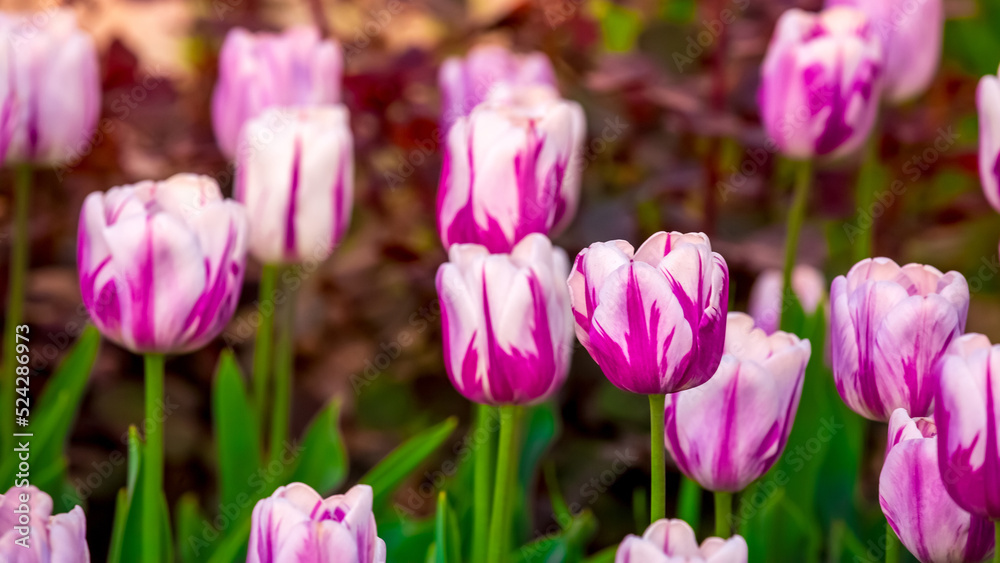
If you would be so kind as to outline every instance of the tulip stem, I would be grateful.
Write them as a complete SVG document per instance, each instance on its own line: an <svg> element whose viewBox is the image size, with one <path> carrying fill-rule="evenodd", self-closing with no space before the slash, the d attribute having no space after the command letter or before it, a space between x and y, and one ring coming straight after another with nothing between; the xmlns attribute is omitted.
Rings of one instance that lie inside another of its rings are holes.
<svg viewBox="0 0 1000 563"><path fill-rule="evenodd" d="M696 529L699 527L701 519L701 503L702 489L698 483L685 475L682 475L680 488L678 496L678 517L688 523L692 528Z"/></svg>
<svg viewBox="0 0 1000 563"><path fill-rule="evenodd" d="M270 441L270 454L272 462L279 459L288 435L289 419L294 358L293 337L294 331L295 293L289 289L285 302L282 307L282 316L275 353L275 372Z"/></svg>
<svg viewBox="0 0 1000 563"><path fill-rule="evenodd" d="M806 212L810 188L812 181L812 161L807 160L797 163L796 174L792 205L789 211L787 226L786 243L782 282L783 280L783 304L792 303L795 298L791 282L793 270L796 262L798 243ZM782 306L782 317L784 317L784 311L787 306Z"/></svg>
<svg viewBox="0 0 1000 563"><path fill-rule="evenodd" d="M854 253L853 261L857 262L870 257L873 252L875 228L875 218L873 212L876 201L876 188L879 184L878 171L878 137L873 133L861 167L858 176L856 191L857 216L855 222L857 238L853 246ZM875 131L879 130L876 125Z"/></svg>
<svg viewBox="0 0 1000 563"><path fill-rule="evenodd" d="M500 422L500 431L492 511L489 532L489 542L488 563L500 563L506 561L508 553L509 531L509 522L512 512L515 481L519 459L518 434L522 408L518 405L504 405L499 408Z"/></svg>
<svg viewBox="0 0 1000 563"><path fill-rule="evenodd" d="M993 558L994 563L1000 563L1000 520L997 520L994 522L995 526L995 537L994 560Z"/></svg>
<svg viewBox="0 0 1000 563"><path fill-rule="evenodd" d="M733 493L717 491L714 493L715 509L716 535L724 539L729 538L732 534L730 523L732 512Z"/></svg>
<svg viewBox="0 0 1000 563"><path fill-rule="evenodd" d="M263 268L259 287L258 310L260 317L260 323L257 328L254 352L253 379L254 398L257 410L258 422L260 426L260 436L265 436L265 422L267 414L266 404L269 374L272 364L275 299L274 290L279 271L279 267L273 264L265 264Z"/></svg>
<svg viewBox="0 0 1000 563"><path fill-rule="evenodd" d="M17 167L14 185L14 197L15 203L13 237L10 261L8 303L3 345L4 350L2 382L0 382L0 404L4 410L14 408L15 398L15 375L17 364L14 358L17 341L17 328L22 322L24 299L24 280L27 272L29 243L28 226L29 200L32 169L27 163ZM7 444L14 432L15 416L0 416L0 443L5 444L2 450L6 452L13 447L13 443Z"/></svg>
<svg viewBox="0 0 1000 563"><path fill-rule="evenodd" d="M143 489L143 499L141 519L143 540L142 544L143 560L150 563L161 561L161 529L160 516L164 469L163 421L154 417L154 413L162 411L164 390L164 356L160 354L146 354L144 358L145 364L145 417L144 426L146 442L142 459Z"/></svg>
<svg viewBox="0 0 1000 563"><path fill-rule="evenodd" d="M886 538L885 559L886 563L898 563L900 556L900 550L901 546L900 542L891 526L887 520L886 525Z"/></svg>
<svg viewBox="0 0 1000 563"><path fill-rule="evenodd" d="M651 504L650 515L651 523L666 517L665 498L665 442L664 435L665 419L665 395L649 395L651 436Z"/></svg>
<svg viewBox="0 0 1000 563"><path fill-rule="evenodd" d="M491 499L490 486L494 464L494 455L493 422L495 409L487 405L475 404L476 421L473 431L472 440L474 451L474 508L472 554L472 561L486 561Z"/></svg>

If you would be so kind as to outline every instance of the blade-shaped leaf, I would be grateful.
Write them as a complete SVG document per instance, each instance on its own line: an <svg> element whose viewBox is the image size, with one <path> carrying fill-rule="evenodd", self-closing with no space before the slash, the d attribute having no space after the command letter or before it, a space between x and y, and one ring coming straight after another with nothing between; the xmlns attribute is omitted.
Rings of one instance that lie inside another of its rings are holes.
<svg viewBox="0 0 1000 563"><path fill-rule="evenodd" d="M433 453L437 450L454 431L457 425L457 418L451 417L444 421L422 432L411 438L391 452L362 478L360 482L372 486L374 493L374 505L380 505L390 498L397 487Z"/></svg>
<svg viewBox="0 0 1000 563"><path fill-rule="evenodd" d="M307 429L300 445L292 451L293 457L298 455L298 461L288 482L301 482L309 485L323 495L337 489L343 482L348 472L348 462L347 453L339 428L340 400L333 400L316 416Z"/></svg>
<svg viewBox="0 0 1000 563"><path fill-rule="evenodd" d="M232 505L240 494L249 494L251 487L251 477L261 464L262 456L258 430L259 426L245 386L243 376L231 352L227 350L221 354L213 387L213 417L216 429L216 445L219 465L220 499L223 506Z"/></svg>

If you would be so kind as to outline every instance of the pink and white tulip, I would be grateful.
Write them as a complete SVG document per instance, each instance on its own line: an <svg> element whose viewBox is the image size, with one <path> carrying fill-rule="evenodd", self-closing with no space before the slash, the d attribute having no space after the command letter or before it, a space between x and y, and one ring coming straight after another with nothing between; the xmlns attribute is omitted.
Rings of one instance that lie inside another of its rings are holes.
<svg viewBox="0 0 1000 563"><path fill-rule="evenodd" d="M565 226L575 214L580 190L579 160L582 154L585 127L583 111L578 104L561 99L552 88L540 87L500 88L486 101L476 107L468 117L460 118L449 130L438 194L437 211L439 233L445 248L457 243L473 243L485 246L492 252L509 252L514 245L530 233L553 234Z"/></svg>
<svg viewBox="0 0 1000 563"><path fill-rule="evenodd" d="M763 63L759 101L762 119L767 133L778 150L790 158L837 157L850 153L861 146L868 136L876 119L882 85L883 49L877 33L864 13L851 7L833 7L816 14L794 9L787 10L779 20Z"/></svg>
<svg viewBox="0 0 1000 563"><path fill-rule="evenodd" d="M76 506L68 513L52 515L53 501L49 495L32 485L27 487L12 487L4 494L0 494L0 561L15 563L89 563L90 558L86 535L86 519L82 507Z"/></svg>
<svg viewBox="0 0 1000 563"><path fill-rule="evenodd" d="M345 494L323 498L309 486L299 483L278 487L273 495L257 503L253 511L247 563L280 563L288 561L308 561L318 563L386 563L386 544L377 535L376 521L372 512L373 492L369 485L356 485Z"/></svg>
<svg viewBox="0 0 1000 563"><path fill-rule="evenodd" d="M827 0L826 6L848 6L862 10L866 13L884 48L884 95L890 102L897 103L906 101L922 94L934 78L941 58L944 26L944 13L942 0Z"/></svg>
<svg viewBox="0 0 1000 563"><path fill-rule="evenodd" d="M971 333L956 339L939 365L940 384L935 414L939 434L938 453L941 474L948 492L958 505L972 514L1000 521L1000 345L992 345L984 335Z"/></svg>
<svg viewBox="0 0 1000 563"><path fill-rule="evenodd" d="M244 273L247 223L243 205L224 199L216 182L208 177L189 174L179 174L160 182L148 181L90 194L84 202L79 222L77 257L83 301L93 321L106 337L137 353L179 353L202 347L221 332L230 319L237 305Z"/></svg>
<svg viewBox="0 0 1000 563"><path fill-rule="evenodd" d="M931 418L911 418L904 409L896 409L890 419L886 454L879 480L879 502L888 522L905 547L923 563L958 563L983 561L992 554L994 542L994 527L988 519L971 515L960 507L947 493L938 464L938 429Z"/></svg>
<svg viewBox="0 0 1000 563"><path fill-rule="evenodd" d="M8 108L11 112L11 135L6 157L8 161L50 165L63 164L80 157L90 150L89 141L95 130L100 113L101 97L98 57L95 45L90 36L78 27L73 10L53 8L44 12L18 14L0 13L0 58L6 59L0 69L10 64L9 73L5 73L0 90L14 93L14 104Z"/></svg>
<svg viewBox="0 0 1000 563"><path fill-rule="evenodd" d="M340 44L333 40L323 40L315 27L302 26L289 28L281 34L265 33L253 33L241 28L232 29L227 35L219 56L219 76L212 100L212 120L217 142L221 151L232 160L237 154L241 129L248 120L257 116L266 108L277 106L305 106L335 104L341 102L341 85L343 69L343 56Z"/></svg>
<svg viewBox="0 0 1000 563"><path fill-rule="evenodd" d="M964 332L969 303L969 289L965 278L957 272L942 273L931 266L911 264L901 267L887 257L860 261L845 275L835 278L831 290L830 343L833 372L840 395L852 410L871 420L887 421L895 409L904 408L913 416L929 416L933 411L933 403L937 388L935 365L955 338Z"/></svg>
<svg viewBox="0 0 1000 563"><path fill-rule="evenodd" d="M783 303L783 279L781 270L766 270L758 276L751 290L748 307L748 312L753 318L757 326L769 334L778 330L782 314L786 309ZM792 271L792 290L807 315L815 314L825 295L826 282L822 273L812 266L798 265Z"/></svg>
<svg viewBox="0 0 1000 563"><path fill-rule="evenodd" d="M457 119L467 115L480 103L487 99L497 86L526 86L539 85L557 88L558 84L550 61L544 53L536 52L520 55L498 45L480 45L470 50L465 58L450 57L441 65L438 76L439 88L442 94L442 131L447 132Z"/></svg>
<svg viewBox="0 0 1000 563"><path fill-rule="evenodd" d="M708 237L700 233L687 234L659 232L650 237L636 252L628 242L620 240L593 244L578 255L568 281L578 338L613 384L626 391L644 394L668 394L705 384L719 366L725 341L729 275L727 265L722 256L712 251Z"/></svg>
<svg viewBox="0 0 1000 563"><path fill-rule="evenodd" d="M242 137L243 147L238 155L235 198L246 205L250 224L249 245L251 254L264 263L297 263L305 261L319 262L327 258L346 233L352 208L354 181L353 141L347 109L341 105L295 108L270 108L247 122Z"/></svg>
<svg viewBox="0 0 1000 563"><path fill-rule="evenodd" d="M801 395L805 371L811 352L810 342L781 331L768 335L760 328L755 328L753 318L743 313L729 313L726 328L725 352L715 374L702 386L666 396L665 424L666 447L682 472L710 491L739 492L768 471L781 456L792 428Z"/></svg>
<svg viewBox="0 0 1000 563"><path fill-rule="evenodd" d="M977 104L979 120L979 165L981 184L986 198L996 211L1000 212L1000 78L994 75L987 75L980 80L977 91Z"/></svg>
<svg viewBox="0 0 1000 563"><path fill-rule="evenodd" d="M615 563L747 563L749 555L746 541L737 534L726 540L716 537L708 538L699 546L693 529L684 521L677 519L662 519L650 524L641 538L632 534L625 538L616 552Z"/></svg>
<svg viewBox="0 0 1000 563"><path fill-rule="evenodd" d="M566 377L570 361L573 333L568 294L565 283L569 261L561 249L553 247L545 235L533 234L523 239L509 254L492 254L483 246L471 244L453 245L448 252L450 260L439 268L436 283L441 305L445 364L452 383L463 396L478 403L498 405L535 403L548 398L560 388Z"/></svg>

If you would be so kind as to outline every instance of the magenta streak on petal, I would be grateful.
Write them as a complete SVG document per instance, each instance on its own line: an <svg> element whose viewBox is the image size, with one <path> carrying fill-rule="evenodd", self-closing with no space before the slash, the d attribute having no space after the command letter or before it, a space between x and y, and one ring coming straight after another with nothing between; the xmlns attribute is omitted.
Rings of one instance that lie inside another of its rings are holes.
<svg viewBox="0 0 1000 563"><path fill-rule="evenodd" d="M678 420L676 411L678 400L677 395L668 395L666 400L665 421L665 434L666 442L670 444L670 450L675 462L684 474L690 476L692 472L691 462L688 458L679 438L678 430L682 421Z"/></svg>
<svg viewBox="0 0 1000 563"><path fill-rule="evenodd" d="M995 162L993 168L994 181L996 182L996 187L1000 190L1000 153L998 155ZM0 157L2 157L2 154L0 154Z"/></svg>
<svg viewBox="0 0 1000 563"><path fill-rule="evenodd" d="M871 301L878 298L874 293L872 282L867 282L856 291L863 292L863 299L856 311L861 312L862 318L854 318L855 337L859 357L858 368L853 385L859 394L861 400L867 410L876 417L884 418L886 414L883 407L881 398L875 378L875 370L873 354L874 340L877 326L873 328L872 323L880 323L882 319L872 319L872 313L876 307Z"/></svg>
<svg viewBox="0 0 1000 563"><path fill-rule="evenodd" d="M965 556L964 561L983 561L989 553L991 545L996 549L1000 549L1000 546L995 546L995 527L992 521L986 518L973 514L971 517L968 537L964 552Z"/></svg>
<svg viewBox="0 0 1000 563"><path fill-rule="evenodd" d="M576 321L582 329L589 334L591 327L591 320L597 305L597 294L595 286L591 282L587 275L587 265L586 265L588 249L584 249L579 255L575 262L574 267L580 274L584 284L584 288L586 315L582 314L574 308L573 313Z"/></svg>
<svg viewBox="0 0 1000 563"><path fill-rule="evenodd" d="M296 217L297 197L300 181L300 169L302 156L301 139L296 135L292 160L292 170L288 204L286 215L284 249L286 257L294 259L296 252Z"/></svg>
<svg viewBox="0 0 1000 563"><path fill-rule="evenodd" d="M334 192L333 227L332 231L331 248L337 245L344 235L347 229L348 219L345 215L346 185L347 165L346 160L347 156L346 151L341 150L338 158L340 162L337 171L337 176L335 185L333 188Z"/></svg>
<svg viewBox="0 0 1000 563"><path fill-rule="evenodd" d="M986 417L985 440L986 452L983 466L984 499L985 506L989 516L994 519L1000 519L1000 421L996 416L997 405L995 403L996 395L992 381L992 357L988 357L986 365Z"/></svg>
<svg viewBox="0 0 1000 563"><path fill-rule="evenodd" d="M229 316L230 311L235 307L235 297L230 291L234 284L231 283L231 276L241 279L238 263L231 261L234 243L238 236L234 225L231 221L228 226L228 234L225 247L218 257L219 261L213 270L212 257L205 257L205 266L206 288L192 309L185 322L185 326L196 325L196 329L191 333L191 339L197 341L215 330L221 319ZM235 272L227 266L235 266Z"/></svg>
<svg viewBox="0 0 1000 563"><path fill-rule="evenodd" d="M740 375L742 364L737 361L737 365L723 400L725 402L726 408L719 426L721 434L718 446L716 465L714 473L715 486L733 487L739 478L739 460L734 457L735 442L734 435L738 430L738 422L737 417L738 409L737 405Z"/></svg>
<svg viewBox="0 0 1000 563"><path fill-rule="evenodd" d="M704 265L702 261L702 255L698 252L698 269L697 302L688 295L681 284L674 278L672 273L668 272L666 278L683 311L685 319L691 328L693 341L691 350L685 357L684 365L676 368L672 371L681 376L674 386L680 389L685 389L694 379L699 379L706 367L697 365L700 358L702 345L699 330L702 325L702 318L704 314L704 308L701 302L701 297L704 293ZM664 358L668 357L665 349ZM669 249L664 253L669 255ZM695 365L690 365L693 360ZM665 366L669 369L672 366Z"/></svg>
<svg viewBox="0 0 1000 563"><path fill-rule="evenodd" d="M924 467L918 462L911 472L911 476L909 496L910 499L920 499L922 495L924 472ZM922 537L923 527L923 511L918 509L912 511L911 515L915 520L913 527ZM916 549L921 553L916 554L922 562L930 560L930 556L926 541L921 541ZM899 532L894 525L894 529L899 537ZM919 500L913 504L919 506Z"/></svg>
<svg viewBox="0 0 1000 563"><path fill-rule="evenodd" d="M565 173L567 165L568 156L562 158L557 160L552 169L547 177L550 183L554 186L555 192L553 196L554 204L554 211L552 225L559 224L562 220L568 209L568 202L562 197L562 187L565 181Z"/></svg>
<svg viewBox="0 0 1000 563"><path fill-rule="evenodd" d="M450 316L447 307L442 305L442 341L446 370L453 384L462 395L471 400L482 402L486 400L480 385L475 381L478 367L478 354L475 344L478 331L473 332L462 356L461 365L454 365L452 348L456 345L453 341L458 335L451 330Z"/></svg>
<svg viewBox="0 0 1000 563"><path fill-rule="evenodd" d="M538 164L540 153L544 146L544 136L539 136L534 120L530 120L528 128L527 137L523 150L518 152L514 160L515 175L517 179L518 207L518 215L515 225L514 242L521 240L527 234L537 232L547 233L550 223L551 211L557 190L546 182L540 186L538 182Z"/></svg>
<svg viewBox="0 0 1000 563"><path fill-rule="evenodd" d="M141 242L145 247L145 252L139 254L138 261L133 267L137 269L139 279L132 279L127 282L132 304L133 324L132 332L135 345L140 349L155 349L157 345L155 329L156 320L154 284L155 274L154 237L158 235L154 232L152 220L154 216L149 214L146 218L145 240Z"/></svg>
<svg viewBox="0 0 1000 563"><path fill-rule="evenodd" d="M816 149L818 154L823 155L831 153L841 147L855 132L854 125L847 122L848 112L855 95L861 96L867 105L873 94L873 76L877 71L871 68L874 64L866 59L862 61L860 67L851 78L852 82L846 96L842 91L845 71L841 53L838 55L837 64L835 68L835 79L832 86L833 95L828 104L831 111L822 134L816 141Z"/></svg>
<svg viewBox="0 0 1000 563"><path fill-rule="evenodd" d="M39 121L39 111L38 104L41 90L38 82L40 78L40 73L36 72L29 77L33 87L29 91L33 94L28 97L26 111L26 125L27 129L26 136L28 160L35 160L38 156L38 146L40 142Z"/></svg>

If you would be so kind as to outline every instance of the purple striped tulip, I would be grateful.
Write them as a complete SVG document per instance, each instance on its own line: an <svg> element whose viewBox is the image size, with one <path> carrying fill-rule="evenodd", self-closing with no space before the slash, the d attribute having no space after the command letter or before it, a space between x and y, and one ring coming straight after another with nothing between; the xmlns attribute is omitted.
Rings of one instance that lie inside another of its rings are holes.
<svg viewBox="0 0 1000 563"><path fill-rule="evenodd" d="M979 121L979 165L981 182L986 198L996 211L1000 211L1000 77L989 75L981 78L977 91L977 102Z"/></svg>
<svg viewBox="0 0 1000 563"><path fill-rule="evenodd" d="M531 234L516 245L510 254L492 254L483 246L471 244L454 245L449 250L450 261L439 268L436 283L441 303L445 366L452 383L463 396L475 402L494 405L535 403L550 397L564 383L569 367L573 336L568 294L565 284L568 262L565 253L541 234Z"/></svg>
<svg viewBox="0 0 1000 563"><path fill-rule="evenodd" d="M653 235L635 253L631 244L620 240L593 244L579 253L568 281L578 338L613 384L626 391L644 394L668 394L698 386L707 381L718 368L723 352L728 301L728 267L722 256L712 251L708 237L700 233L687 234L659 232Z"/></svg>
<svg viewBox="0 0 1000 563"><path fill-rule="evenodd" d="M253 33L241 28L232 29L227 35L219 56L219 75L212 101L212 120L217 142L221 151L230 159L237 156L239 136L244 124L267 108L277 106L305 106L335 104L341 102L341 85L343 69L343 56L340 44L333 40L323 40L315 27L302 26L291 28L280 34L264 33Z"/></svg>
<svg viewBox="0 0 1000 563"><path fill-rule="evenodd" d="M801 394L805 371L811 352L810 342L781 331L769 335L759 328L755 328L753 319L745 313L729 313L726 328L725 353L714 376L701 386L667 396L665 419L666 447L682 472L710 491L739 492L769 470L782 454L793 425Z"/></svg>
<svg viewBox="0 0 1000 563"><path fill-rule="evenodd" d="M377 535L376 521L372 512L373 492L369 485L356 485L345 494L331 496L324 499L308 485L294 483L278 488L271 496L258 502L252 513L252 525L248 549L247 563L281 563L295 561L306 561L318 563L386 563L386 544Z"/></svg>
<svg viewBox="0 0 1000 563"><path fill-rule="evenodd" d="M865 11L884 46L884 96L891 102L896 103L906 101L922 94L933 80L939 64L942 48L944 24L943 0L827 0L826 7L849 6Z"/></svg>
<svg viewBox="0 0 1000 563"><path fill-rule="evenodd" d="M969 302L969 288L964 276L954 271L944 274L930 266L911 264L901 267L888 258L873 258L858 262L846 276L836 277L831 288L830 346L833 371L839 393L847 405L857 413L872 420L887 421L896 408L905 408L913 417L931 415L937 384L934 367L951 342L964 331Z"/></svg>
<svg viewBox="0 0 1000 563"><path fill-rule="evenodd" d="M620 545L616 553L615 563L747 563L749 555L747 543L741 536L735 535L727 540L716 537L707 538L699 547L694 530L684 520L674 519L661 519L651 524L641 537L629 534Z"/></svg>
<svg viewBox="0 0 1000 563"><path fill-rule="evenodd" d="M3 38L0 54L11 67L3 79L16 98L11 117L11 137L6 156L8 161L50 165L65 163L87 152L100 115L101 95L97 52L92 38L78 27L76 17L71 9L54 9L28 14L0 14L0 34Z"/></svg>
<svg viewBox="0 0 1000 563"><path fill-rule="evenodd" d="M935 415L939 429L938 456L941 473L948 491L957 504L972 514L1000 521L1000 345L991 346L989 340L981 334L967 334L956 339L939 365L940 384Z"/></svg>
<svg viewBox="0 0 1000 563"><path fill-rule="evenodd" d="M246 205L250 224L249 243L251 254L264 263L319 261L326 259L347 231L352 207L354 179L353 142L347 109L341 105L295 108L270 108L246 123L242 139L244 146L237 158L235 198Z"/></svg>
<svg viewBox="0 0 1000 563"><path fill-rule="evenodd" d="M561 99L553 89L546 87L521 87L513 89L501 88L487 101L476 107L468 117L460 118L449 131L438 193L437 211L439 232L445 248L457 243L473 243L485 246L492 252L509 252L514 245L530 233L550 234L561 230L575 214L580 188L580 163L585 132L584 114L579 104Z"/></svg>
<svg viewBox="0 0 1000 563"><path fill-rule="evenodd" d="M752 288L749 301L748 312L753 318L757 326L769 334L778 330L783 310L783 280L781 271L772 269L764 272L758 277ZM817 310L824 299L826 283L822 272L812 266L798 265L793 269L792 280L792 290L806 314L813 315Z"/></svg>
<svg viewBox="0 0 1000 563"><path fill-rule="evenodd" d="M53 501L48 494L31 485L27 487L12 487L4 494L0 494L0 561L15 563L89 563L90 558L86 535L86 519L82 507L76 506L68 513L52 515Z"/></svg>
<svg viewBox="0 0 1000 563"><path fill-rule="evenodd" d="M888 522L905 547L923 563L958 563L983 561L992 554L994 542L994 527L988 519L971 515L956 504L948 494L938 464L938 430L931 418L911 418L904 409L897 409L890 418L886 456L879 480L879 502Z"/></svg>
<svg viewBox="0 0 1000 563"><path fill-rule="evenodd" d="M540 52L518 55L499 45L481 45L471 49L464 59L459 57L450 57L441 65L438 76L438 82L442 95L442 131L447 132L458 118L468 115L474 107L485 100L498 85L524 86L539 85L558 88L555 73L547 56Z"/></svg>
<svg viewBox="0 0 1000 563"><path fill-rule="evenodd" d="M762 67L761 85L758 98L765 129L778 150L790 158L837 157L852 152L864 143L875 121L880 98L883 51L878 35L863 12L849 7L833 7L816 14L794 9L787 10L779 20Z"/></svg>
<svg viewBox="0 0 1000 563"><path fill-rule="evenodd" d="M84 202L79 223L77 256L83 301L94 323L106 337L137 353L176 353L189 351L203 346L221 332L236 308L244 272L247 222L243 205L224 199L216 182L205 176L179 174L160 182L148 181L90 194Z"/></svg>

